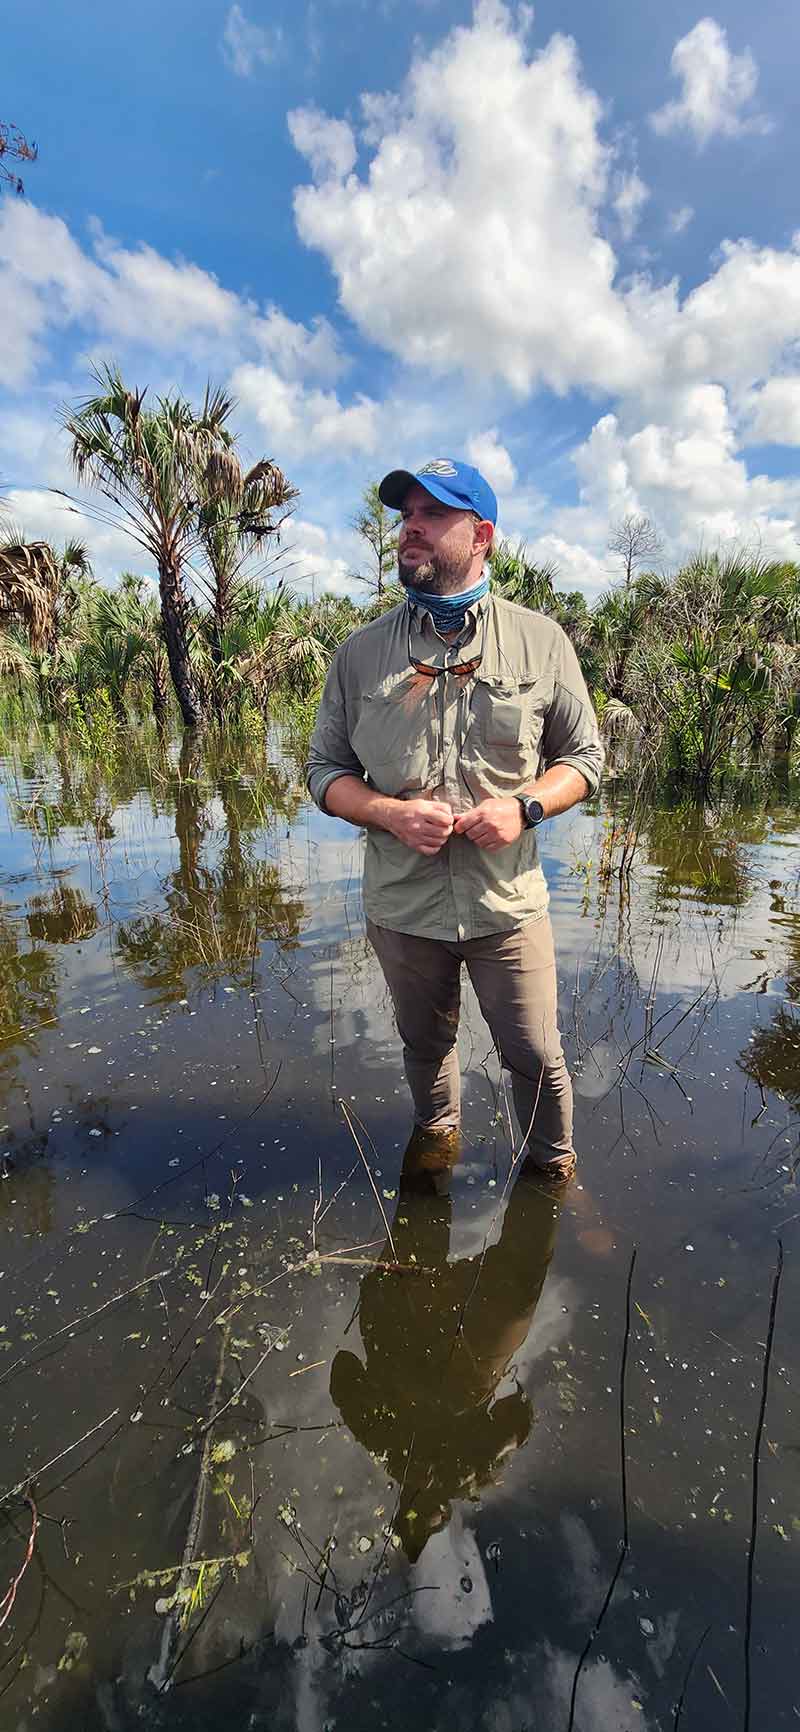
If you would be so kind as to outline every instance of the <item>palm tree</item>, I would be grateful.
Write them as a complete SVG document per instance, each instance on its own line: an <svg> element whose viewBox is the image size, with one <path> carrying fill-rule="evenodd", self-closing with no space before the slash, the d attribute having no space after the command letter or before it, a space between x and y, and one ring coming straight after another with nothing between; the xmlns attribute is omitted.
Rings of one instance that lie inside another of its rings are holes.
<svg viewBox="0 0 800 1732"><path fill-rule="evenodd" d="M136 684L140 683L139 676L145 673L153 717L160 731L165 727L169 710L169 668L159 600L142 577L126 571L120 578L119 597L124 604L131 627L143 641L143 649L136 668Z"/></svg>
<svg viewBox="0 0 800 1732"><path fill-rule="evenodd" d="M253 551L261 551L273 540L279 542L281 529L298 494L276 463L264 458L244 474L235 452L230 448L211 456L202 475L198 527L203 566L201 581L210 605L208 632L212 666L215 670L225 658L224 639L236 622L239 614L253 611L253 587L244 574ZM218 707L223 697L219 688L212 694Z"/></svg>
<svg viewBox="0 0 800 1732"><path fill-rule="evenodd" d="M539 565L528 560L526 549L522 542L514 552L508 542L501 541L491 555L491 573L493 586L497 592L508 600L537 611L553 614L557 611L554 580L558 572L557 564L551 560Z"/></svg>
<svg viewBox="0 0 800 1732"><path fill-rule="evenodd" d="M208 387L199 413L181 396L159 397L151 410L144 407L145 391L129 390L116 368L108 366L94 373L100 392L66 415L63 423L70 437L72 459L78 479L96 486L122 515L134 540L151 556L158 571L162 621L170 671L185 725L194 726L203 719L190 653L190 606L186 583L187 563L199 539L198 521L204 493L212 484L216 466L234 470L233 437L227 425L234 405L222 391Z"/></svg>
<svg viewBox="0 0 800 1732"><path fill-rule="evenodd" d="M300 698L306 698L321 686L336 648L352 631L357 611L347 599L325 594L316 602L305 602L281 612L265 642L252 657L246 669L247 676L262 687L265 695L282 686Z"/></svg>
<svg viewBox="0 0 800 1732"><path fill-rule="evenodd" d="M145 638L136 628L136 621L126 604L126 600L116 592L98 589L93 619L82 649L82 670L84 683L92 688L103 687L108 692L117 722L123 723L126 719L125 692L132 675L145 650Z"/></svg>
<svg viewBox="0 0 800 1732"><path fill-rule="evenodd" d="M80 600L79 580L91 577L91 567L85 545L75 540L67 541L61 554L47 541L30 541L9 525L0 539L0 625L15 623L23 626L33 653L54 655L62 631L71 621Z"/></svg>

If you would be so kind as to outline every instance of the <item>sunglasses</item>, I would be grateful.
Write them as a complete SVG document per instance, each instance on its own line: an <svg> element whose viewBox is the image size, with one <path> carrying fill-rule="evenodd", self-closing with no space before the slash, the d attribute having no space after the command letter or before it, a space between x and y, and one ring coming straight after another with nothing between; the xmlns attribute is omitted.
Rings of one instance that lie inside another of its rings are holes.
<svg viewBox="0 0 800 1732"><path fill-rule="evenodd" d="M407 629L407 638L408 658L411 666L419 674L427 678L432 682L438 678L448 674L465 679L475 673L483 658L483 637L479 653L468 660L443 666L439 666L427 663L415 657L411 649L411 619L409 614ZM485 638L485 622L482 634Z"/></svg>

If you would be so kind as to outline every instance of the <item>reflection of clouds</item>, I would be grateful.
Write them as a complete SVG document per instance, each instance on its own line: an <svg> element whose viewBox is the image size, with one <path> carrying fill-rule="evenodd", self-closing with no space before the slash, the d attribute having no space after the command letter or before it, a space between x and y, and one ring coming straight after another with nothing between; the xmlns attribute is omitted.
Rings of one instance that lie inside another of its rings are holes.
<svg viewBox="0 0 800 1732"><path fill-rule="evenodd" d="M583 1620L598 1613L607 1583L608 1567L603 1568L600 1555L586 1523L577 1515L566 1511L560 1518L560 1527L565 1549L565 1576L568 1580L568 1592L572 1615L577 1620ZM616 1596L624 1592L624 1586L621 1580L617 1585Z"/></svg>
<svg viewBox="0 0 800 1732"><path fill-rule="evenodd" d="M456 1650L467 1646L481 1627L493 1621L492 1600L486 1571L474 1533L465 1523L459 1511L455 1511L445 1530L431 1536L421 1557L411 1569L411 1582L415 1595L411 1606L414 1623L422 1636L444 1650Z"/></svg>
<svg viewBox="0 0 800 1732"><path fill-rule="evenodd" d="M608 1041L600 1039L593 1043L584 1061L575 1064L572 1069L573 1086L575 1094L590 1100L600 1099L619 1079L619 1053Z"/></svg>
<svg viewBox="0 0 800 1732"><path fill-rule="evenodd" d="M518 1732L528 1728L551 1732L567 1726L570 1696L578 1655L539 1641L531 1650L506 1654L503 1675L490 1674L483 1691L473 1683L472 1688L449 1679L447 1692L441 1692L428 1724L431 1732L451 1732L452 1727L480 1728L480 1732ZM637 1676L627 1671L623 1677L605 1658L590 1659L582 1671L578 1687L576 1725L580 1732L655 1732L656 1722L646 1710Z"/></svg>
<svg viewBox="0 0 800 1732"><path fill-rule="evenodd" d="M652 1732L655 1722L644 1712L639 1683L635 1674L628 1672L624 1678L618 1675L607 1659L590 1659L582 1671L578 1687L576 1720L582 1732L644 1732ZM551 1649L546 1652L543 1686L552 1703L552 1719L546 1722L555 1726L560 1724L570 1697L577 1659L564 1651Z"/></svg>

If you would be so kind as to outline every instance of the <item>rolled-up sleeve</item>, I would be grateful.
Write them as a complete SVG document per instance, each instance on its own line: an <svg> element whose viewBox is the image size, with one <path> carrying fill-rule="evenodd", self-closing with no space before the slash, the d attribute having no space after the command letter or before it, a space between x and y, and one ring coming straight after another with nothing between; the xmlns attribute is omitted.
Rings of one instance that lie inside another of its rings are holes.
<svg viewBox="0 0 800 1732"><path fill-rule="evenodd" d="M327 676L310 744L306 772L307 785L315 803L325 812L325 795L332 782L344 775L354 775L362 779L365 771L350 745L347 717L345 644L336 651Z"/></svg>
<svg viewBox="0 0 800 1732"><path fill-rule="evenodd" d="M594 711L575 650L564 632L560 630L553 658L553 695L543 731L543 768L549 768L557 763L570 765L585 777L590 793L598 788L605 756Z"/></svg>

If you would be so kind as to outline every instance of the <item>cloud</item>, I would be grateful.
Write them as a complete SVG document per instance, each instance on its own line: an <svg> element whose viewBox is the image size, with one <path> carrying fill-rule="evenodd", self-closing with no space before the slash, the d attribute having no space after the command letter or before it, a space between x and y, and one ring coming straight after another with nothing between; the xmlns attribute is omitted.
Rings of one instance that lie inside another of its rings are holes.
<svg viewBox="0 0 800 1732"><path fill-rule="evenodd" d="M613 201L613 207L617 215L623 237L626 241L631 239L636 228L643 208L650 196L649 190L636 170L621 175L616 194Z"/></svg>
<svg viewBox="0 0 800 1732"><path fill-rule="evenodd" d="M758 540L797 556L798 482L748 472L747 444L798 441L797 381L800 346L800 238L783 248L727 239L687 295L678 282L644 270L623 278L609 233L632 234L647 193L626 140L606 143L602 105L585 81L573 42L560 35L537 47L501 0L479 0L471 24L449 30L432 50L417 47L409 72L393 91L363 95L356 122L308 107L292 110L289 129L311 172L294 197L299 234L331 263L345 314L383 353L361 349L360 390L347 387L349 360L331 320L296 321L281 307L238 293L198 263L142 245L123 245L95 224L79 237L61 219L14 200L0 203L0 284L5 320L0 383L25 395L0 417L0 473L29 492L58 476L64 453L36 425L50 404L79 396L88 388L86 355L115 355L129 380L198 397L209 375L239 398L236 422L249 453L274 455L303 489L304 523L326 527L330 582L340 582L355 558L335 536L368 481L399 462L413 464L441 450L466 450L501 494L503 528L538 558L556 558L562 586L592 590L608 582L608 519L639 509L659 521L671 560L703 538ZM546 429L553 405L528 415L530 398L540 388L575 394L573 475L570 481L567 417L554 409L557 450L534 451L536 425ZM668 219L673 233L682 233L693 215L687 205ZM737 121L753 121L742 99Z"/></svg>
<svg viewBox="0 0 800 1732"><path fill-rule="evenodd" d="M354 172L355 146L350 128L335 150L318 114L300 130L293 119L293 140L310 162L313 181L294 193L299 236L326 257L337 279L341 304L364 335L404 360L443 373L457 368L504 381L522 396L543 382L560 392L576 385L616 390L632 380L644 361L638 333L613 285L616 261L597 220L608 192L609 151L599 137L600 103L583 81L574 42L558 35L531 57L505 6L483 0L470 27L458 27L426 58L420 51L399 94L363 105L372 156L363 175Z"/></svg>
<svg viewBox="0 0 800 1732"><path fill-rule="evenodd" d="M238 76L247 78L252 76L258 65L271 65L278 56L283 46L283 32L279 26L263 27L249 20L239 5L234 3L230 8L226 18L222 41L223 56L230 69Z"/></svg>
<svg viewBox="0 0 800 1732"><path fill-rule="evenodd" d="M528 557L536 564L556 566L555 588L569 590L579 590L592 597L609 584L609 569L607 560L577 542L570 542L551 531L534 539L527 548Z"/></svg>
<svg viewBox="0 0 800 1732"><path fill-rule="evenodd" d="M336 393L305 387L296 380L282 376L275 368L245 363L235 370L231 379L231 387L244 413L253 419L272 451L288 458L314 453L373 452L377 441L377 404L361 393L350 405L342 405Z"/></svg>
<svg viewBox="0 0 800 1732"><path fill-rule="evenodd" d="M81 247L62 220L19 201L5 200L0 207L0 293L5 308L12 308L12 323L22 315L22 331L17 327L17 344L3 342L0 381L17 389L29 380L46 355L47 332L76 326L92 339L118 340L169 352L178 343L186 347L195 342L207 354L209 337L222 347L236 338L243 322L255 315L235 295L221 287L214 276L189 262L168 260L147 245L127 250L105 236L98 224L92 225L92 253Z"/></svg>
<svg viewBox="0 0 800 1732"><path fill-rule="evenodd" d="M752 407L747 426L748 442L755 442L800 446L800 375L796 374L773 378L768 381L761 390L753 394Z"/></svg>
<svg viewBox="0 0 800 1732"><path fill-rule="evenodd" d="M676 42L671 59L672 72L682 85L681 95L650 115L651 126L660 135L686 129L701 150L713 136L732 137L748 133L762 133L770 129L770 121L750 108L758 80L758 69L749 48L737 55L730 52L725 29L712 18L704 18L689 32Z"/></svg>
<svg viewBox="0 0 800 1732"><path fill-rule="evenodd" d="M123 570L132 570L148 574L152 572L152 562L130 535L120 528L98 524L90 510L85 512L47 490L32 488L14 488L5 496L12 522L30 539L46 539L59 548L70 538L85 543L89 551L95 576L106 582L116 581Z"/></svg>
<svg viewBox="0 0 800 1732"><path fill-rule="evenodd" d="M330 381L346 370L347 363L329 321L317 317L309 327L293 320L274 304L263 308L223 287L214 275L188 260L167 258L148 245L126 249L105 234L99 223L90 224L91 250L81 247L62 220L21 202L8 200L0 205L0 289L4 284L4 336L11 318L13 341L0 348L0 382L17 389L29 382L46 356L46 340L51 332L75 327L88 343L113 343L116 349L163 355L174 377L176 362L196 361L204 377L212 370L220 373L250 353L292 379L312 377Z"/></svg>
<svg viewBox="0 0 800 1732"><path fill-rule="evenodd" d="M670 234L677 236L686 231L694 217L694 209L689 205L684 205L669 213L667 220L667 227Z"/></svg>
<svg viewBox="0 0 800 1732"><path fill-rule="evenodd" d="M328 380L337 379L346 369L348 363L341 350L336 333L326 319L317 317L310 328L292 320L277 307L271 306L264 317L259 319L253 327L253 335L262 354L276 364L285 375L293 377L317 377Z"/></svg>
<svg viewBox="0 0 800 1732"><path fill-rule="evenodd" d="M786 374L800 336L800 240L784 250L741 240L723 242L712 270L682 299L678 280L619 279L617 258L602 232L611 206L629 239L649 192L634 166L623 170L601 136L601 106L583 79L573 43L559 35L534 52L503 4L483 1L469 27L457 27L430 53L420 50L398 91L363 97L359 139L348 124L339 147L319 112L292 136L311 164L312 180L294 193L298 233L326 257L337 279L340 303L365 337L397 356L409 371L479 386L484 402L501 405L509 390L526 399L540 386L611 397L611 407L574 453L579 503L548 510L503 443L501 420L468 441L468 452L504 492L503 517L538 556L556 558L563 583L593 590L608 582L606 547L609 519L638 510L655 517L667 539L667 557L680 557L700 541L756 540L797 557L798 488L748 473L741 451L747 415L773 420L779 397L753 398L775 374ZM676 50L675 67L687 69L687 114L702 89L706 134L763 125L747 108L756 85L747 56L731 56L720 28L706 20ZM685 205L669 219L673 234L685 230L694 213Z"/></svg>
<svg viewBox="0 0 800 1732"><path fill-rule="evenodd" d="M310 163L315 179L324 183L330 179L337 180L348 176L356 161L356 145L351 127L345 122L327 116L316 108L302 108L290 112L287 118L291 138L296 148Z"/></svg>
<svg viewBox="0 0 800 1732"><path fill-rule="evenodd" d="M764 475L750 476L743 458L738 454L736 425L724 390L719 384L705 383L688 391L673 425L656 421L625 424L616 413L602 416L574 455L580 490L580 506L555 513L556 532L597 545L609 523L629 513L648 515L666 536L670 556L677 559L696 550L698 546L751 545L774 557L798 558L797 518L800 507L800 484L795 480L777 480Z"/></svg>
<svg viewBox="0 0 800 1732"><path fill-rule="evenodd" d="M800 339L800 234L787 250L757 246L747 241L725 242L719 250L720 265L679 305L675 284L655 302L646 293L643 308L645 316L657 308L663 320L660 335L660 366L656 376L659 388L666 393L671 385L719 380L734 392L771 374Z"/></svg>
<svg viewBox="0 0 800 1732"><path fill-rule="evenodd" d="M72 484L66 437L56 427L57 405L53 403L48 414L30 405L20 408L3 405L0 409L0 475L5 487L12 487L35 480L40 485L67 488Z"/></svg>
<svg viewBox="0 0 800 1732"><path fill-rule="evenodd" d="M467 457L472 464L479 468L496 492L500 493L511 492L517 477L517 472L510 455L505 446L500 443L497 429L493 428L486 432L477 434L467 441L466 450Z"/></svg>
<svg viewBox="0 0 800 1732"><path fill-rule="evenodd" d="M352 593L354 588L351 573L353 562L343 551L337 552L329 532L319 524L303 519L293 519L286 538L282 568L290 588L301 594L309 592L318 596L325 592L341 595Z"/></svg>

